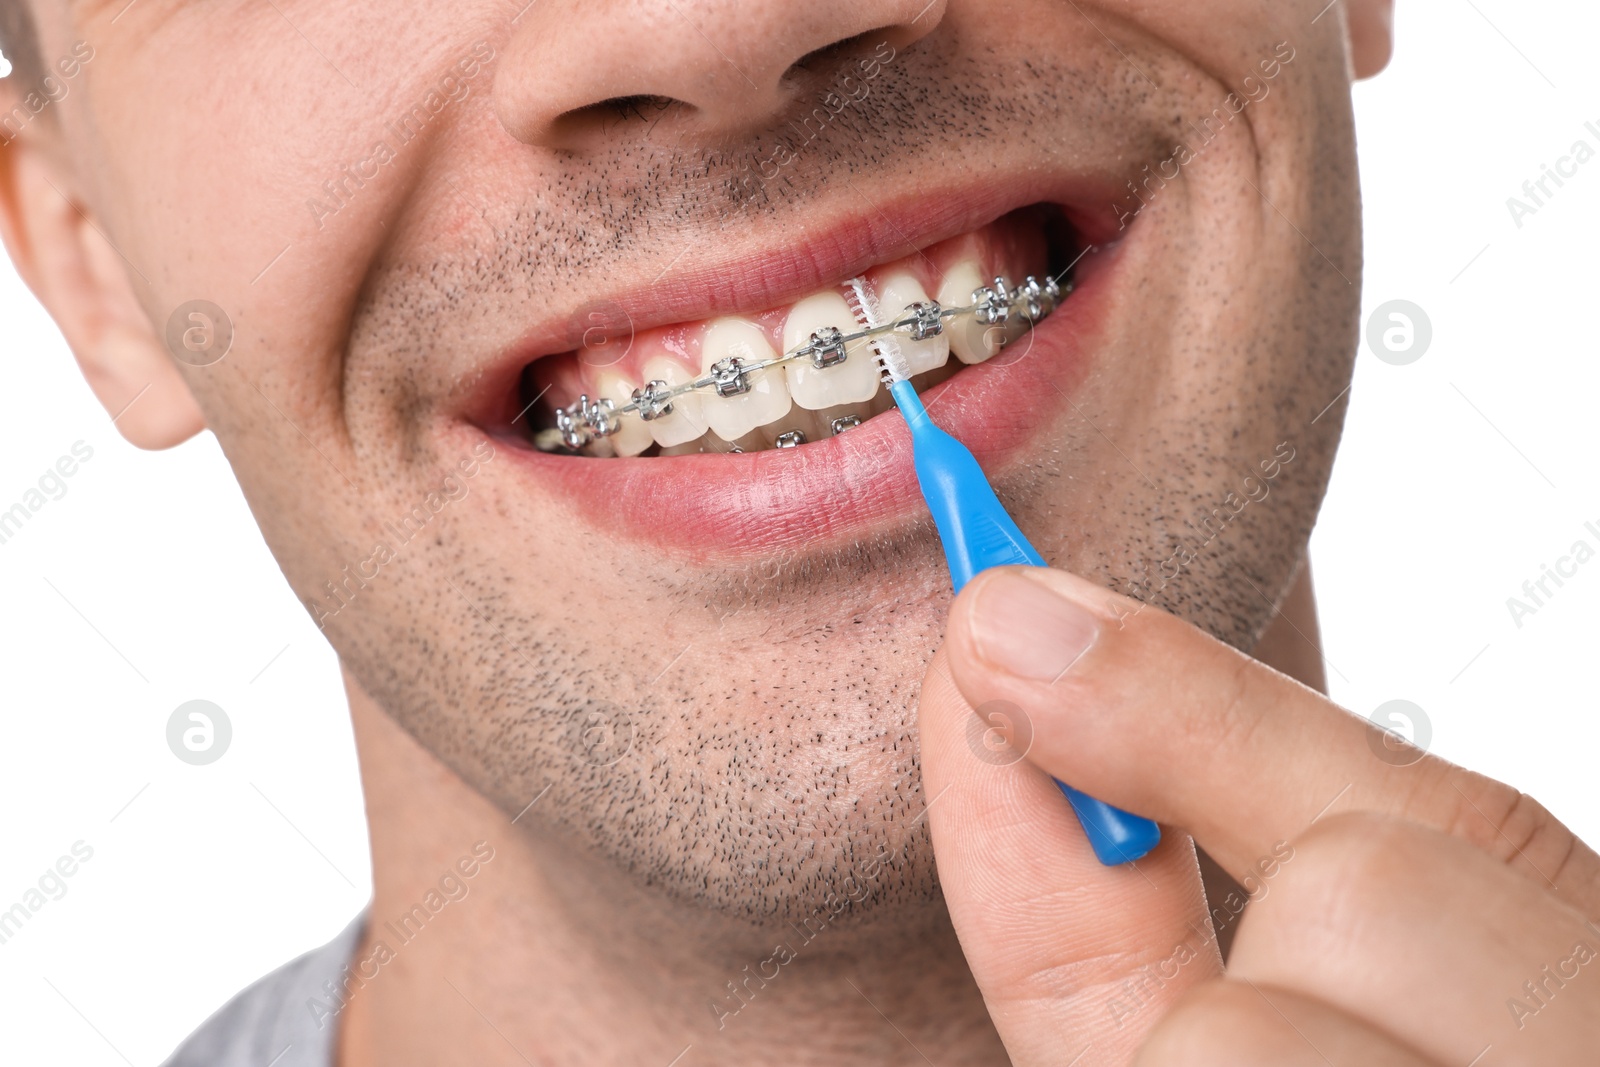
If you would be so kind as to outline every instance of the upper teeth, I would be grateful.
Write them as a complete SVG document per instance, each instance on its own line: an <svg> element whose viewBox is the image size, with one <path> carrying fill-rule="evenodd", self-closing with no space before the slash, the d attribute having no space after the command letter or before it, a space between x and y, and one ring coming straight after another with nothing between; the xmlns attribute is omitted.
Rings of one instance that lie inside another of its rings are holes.
<svg viewBox="0 0 1600 1067"><path fill-rule="evenodd" d="M903 309L885 324L871 328L860 325L840 291L827 289L793 305L782 327L783 355L774 350L761 326L743 318L725 317L709 322L701 344L701 375L694 379L677 360L657 356L643 364L644 384L635 387L613 370L600 373L594 387L597 393L555 413L560 443L575 451L603 437L616 455L637 455L656 443L665 448L687 445L709 430L724 442L736 442L775 422L825 427L837 433L860 422L859 413L814 421L810 415L789 417L792 406L816 412L871 401L878 392L880 369L871 357L872 337L894 332L913 376L944 366L951 351L964 363L980 363L1056 305L1063 292L1055 280L1030 277L1014 289L1003 276L984 282L977 261L959 261L944 276L934 301L911 273L898 270L877 282L881 306ZM781 432L779 442L788 446L808 439L805 429Z"/></svg>
<svg viewBox="0 0 1600 1067"><path fill-rule="evenodd" d="M878 370L872 361L868 340L862 339L843 344L844 330L855 326L855 319L847 302L839 291L824 291L803 299L792 307L783 326L783 343L786 353L806 350L811 358L797 359L787 364L784 373L789 392L799 406L812 410L818 410L837 405L870 400L878 389Z"/></svg>
<svg viewBox="0 0 1600 1067"><path fill-rule="evenodd" d="M702 341L702 372L710 377L717 396L707 397L704 409L710 430L726 441L734 441L760 426L785 416L792 404L790 393L776 375L753 373L746 368L771 365L778 356L759 327L748 320L730 317L716 320L710 325Z"/></svg>
<svg viewBox="0 0 1600 1067"><path fill-rule="evenodd" d="M654 442L664 447L680 445L700 438L707 430L707 423L704 415L702 394L692 391L670 395L670 411L663 410L647 425ZM658 398L672 394L674 390L693 381L689 371L677 360L664 356L656 356L645 361L641 369L646 378L646 385L659 387L653 393Z"/></svg>
<svg viewBox="0 0 1600 1067"><path fill-rule="evenodd" d="M946 365L950 350L950 338L946 335L941 303L930 299L918 280L907 272L897 272L882 280L877 287L880 304L886 308L904 307L914 322L899 343L913 376Z"/></svg>

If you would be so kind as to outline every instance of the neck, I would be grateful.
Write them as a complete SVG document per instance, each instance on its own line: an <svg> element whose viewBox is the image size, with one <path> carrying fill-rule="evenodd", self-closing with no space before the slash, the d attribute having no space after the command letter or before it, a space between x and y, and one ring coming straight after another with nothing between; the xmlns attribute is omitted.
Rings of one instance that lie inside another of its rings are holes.
<svg viewBox="0 0 1600 1067"><path fill-rule="evenodd" d="M347 676L370 827L375 889L367 929L350 971L361 981L338 1017L340 1067L470 1062L490 1067L552 1062L671 1064L689 1049L695 1063L925 1063L919 1050L937 1049L941 1064L990 1064L1007 1062L941 903L891 920L750 923L662 899L629 874L597 860L538 824L539 801L519 816L493 805L407 735Z"/></svg>

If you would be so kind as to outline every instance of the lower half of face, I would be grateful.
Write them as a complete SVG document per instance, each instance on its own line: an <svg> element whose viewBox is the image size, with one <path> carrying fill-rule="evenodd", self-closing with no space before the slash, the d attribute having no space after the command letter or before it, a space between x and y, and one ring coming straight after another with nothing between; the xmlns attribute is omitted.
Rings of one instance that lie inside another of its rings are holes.
<svg viewBox="0 0 1600 1067"><path fill-rule="evenodd" d="M786 73L787 101L713 129L664 87L539 122L522 35L556 30L466 6L412 12L395 37L408 62L355 62L359 95L337 86L219 104L225 123L255 132L201 175L156 171L162 134L127 153L187 216L176 236L134 220L152 255L187 264L165 303L201 294L234 311L235 351L191 378L288 577L348 666L386 710L474 786L513 814L548 785L536 823L677 900L747 918L807 916L832 892L862 911L937 899L917 768L916 692L949 608L949 574L917 487L907 433L862 341L825 367L829 326L849 334L869 315L846 282L861 277L890 322L938 305L939 333L897 335L933 419L973 449L1021 527L1049 561L1183 616L1239 647L1251 647L1300 559L1327 477L1356 330L1359 225L1343 42L1337 29L1228 4L1173 5L1130 22L1120 6L1015 4L997 21L983 4L949 3L933 30L876 41L872 32L807 56ZM288 55L223 55L215 62L297 68ZM213 33L198 12L178 16L190 36ZM285 243L284 261L249 279Z"/></svg>

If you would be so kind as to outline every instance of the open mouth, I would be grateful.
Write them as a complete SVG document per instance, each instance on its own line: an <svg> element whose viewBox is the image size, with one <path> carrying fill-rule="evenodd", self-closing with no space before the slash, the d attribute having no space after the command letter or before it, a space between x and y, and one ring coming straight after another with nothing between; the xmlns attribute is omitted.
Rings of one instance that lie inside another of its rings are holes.
<svg viewBox="0 0 1600 1067"><path fill-rule="evenodd" d="M886 320L923 296L942 305L943 334L920 348L905 334L894 335L903 354L914 354L910 377L938 424L967 445L993 480L1028 463L1067 414L1070 393L1090 374L1114 324L1141 226L1122 231L1113 211L1121 175L1111 167L1095 172L1021 172L982 182L927 188L806 226L787 218L727 242L686 249L653 279L598 288L583 307L542 316L501 353L458 381L454 394L465 425L507 446L508 465L563 536L594 531L705 561L770 560L775 551L811 552L906 533L925 516L904 421L895 411L871 349L824 368L789 356L799 336L858 324L841 284L863 276L876 291L878 310ZM632 395L708 379L708 368L727 359L770 355L784 362L748 376L745 392L696 389L672 397L672 411L644 419ZM1012 281L1010 315L991 323L975 312L974 288L992 288L1001 274ZM1030 315L1026 278L1060 287ZM582 401L594 420L570 418ZM607 434L585 432L609 420Z"/></svg>
<svg viewBox="0 0 1600 1067"><path fill-rule="evenodd" d="M852 306L844 280L781 307L663 326L639 332L606 330L574 350L535 359L521 372L519 400L533 444L542 452L589 457L659 457L799 448L850 432L893 407L860 312ZM1069 272L1085 247L1060 207L1038 203L864 272L892 331L919 393L991 360L1052 311L1072 288Z"/></svg>

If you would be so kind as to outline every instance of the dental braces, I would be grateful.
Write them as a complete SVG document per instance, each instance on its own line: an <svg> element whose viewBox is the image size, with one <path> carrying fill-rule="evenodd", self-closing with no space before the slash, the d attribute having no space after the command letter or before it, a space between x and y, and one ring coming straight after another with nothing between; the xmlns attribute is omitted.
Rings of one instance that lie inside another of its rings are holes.
<svg viewBox="0 0 1600 1067"><path fill-rule="evenodd" d="M715 362L701 377L672 386L657 378L634 390L627 404L581 394L575 403L555 410L555 428L559 433L561 446L576 451L619 431L622 416L634 415L647 422L673 413L673 399L694 391L713 391L718 397L732 397L751 391L750 376L808 358L816 369L825 369L846 362L849 345L896 332L913 341L923 341L943 334L946 320L969 314L985 326L1004 326L1014 313L1031 325L1055 309L1074 286L1047 276L1042 282L1030 274L1014 289L1004 275L996 275L991 284L974 289L967 307L945 307L933 299L911 303L893 320L847 333L832 325L812 332L804 345L768 360L746 361L734 355ZM801 441L780 442L779 447L792 447Z"/></svg>

